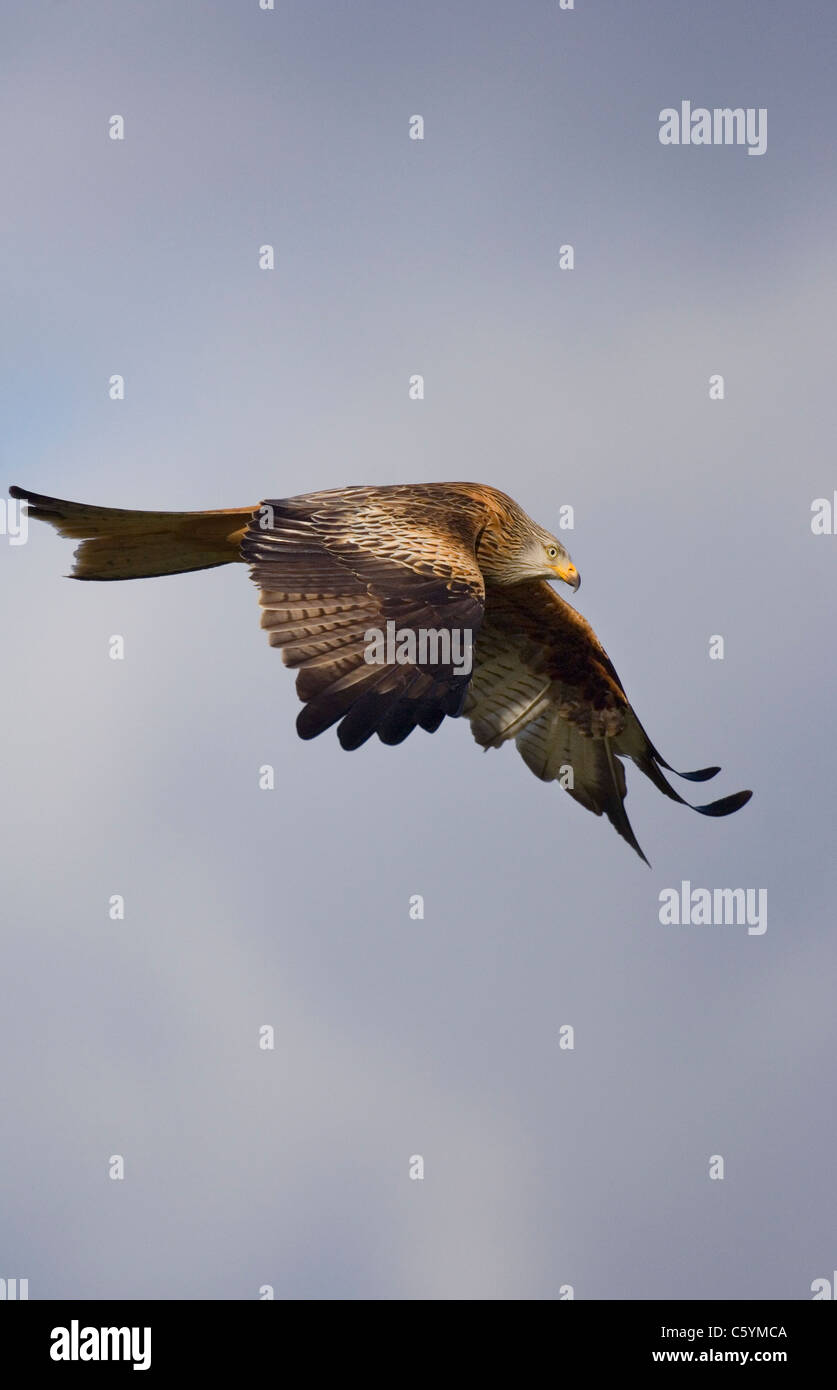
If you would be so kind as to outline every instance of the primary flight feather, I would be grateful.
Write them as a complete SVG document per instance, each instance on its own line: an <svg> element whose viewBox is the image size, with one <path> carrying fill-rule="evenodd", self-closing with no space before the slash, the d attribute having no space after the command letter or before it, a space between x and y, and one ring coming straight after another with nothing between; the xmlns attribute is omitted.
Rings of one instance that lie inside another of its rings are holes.
<svg viewBox="0 0 837 1390"><path fill-rule="evenodd" d="M344 488L261 502L255 507L203 512L151 512L87 506L12 487L11 495L27 502L30 516L49 522L64 536L80 539L72 577L89 580L118 580L192 571L238 561L248 563L260 593L263 626L287 665L297 669L296 690L304 705L296 724L301 738L312 738L335 724L343 748L356 749L375 732L384 743L401 743L417 726L433 733L446 717L467 716L477 743L488 749L513 739L525 762L542 781L557 780L582 806L607 818L644 860L625 810L626 783L622 757L630 758L669 798L688 805L670 785L661 770L674 771L651 744L629 703L615 670L588 623L547 582L559 578L576 590L581 580L562 542L532 521L512 499L496 489L470 482ZM396 630L404 646L397 659L370 660L370 633ZM752 793L743 791L693 809L710 816L725 816L745 804ZM470 662L453 660L453 636L468 634ZM720 770L714 767L675 775L703 782ZM435 634L432 652L421 640L429 632Z"/></svg>

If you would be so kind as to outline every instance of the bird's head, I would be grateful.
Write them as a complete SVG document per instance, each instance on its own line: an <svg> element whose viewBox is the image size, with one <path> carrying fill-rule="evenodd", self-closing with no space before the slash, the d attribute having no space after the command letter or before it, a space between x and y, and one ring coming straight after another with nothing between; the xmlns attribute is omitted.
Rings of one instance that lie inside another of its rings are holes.
<svg viewBox="0 0 837 1390"><path fill-rule="evenodd" d="M535 579L562 580L576 591L580 585L580 576L568 552L560 540L533 521L517 504L502 494L497 494L503 505L496 507L495 512L482 532L478 548L478 559L485 575L499 585L514 584Z"/></svg>
<svg viewBox="0 0 837 1390"><path fill-rule="evenodd" d="M564 546L555 538L547 535L541 542L541 557L544 568L541 572L541 577L550 579L557 578L565 582L575 591L580 587L581 580L580 575Z"/></svg>
<svg viewBox="0 0 837 1390"><path fill-rule="evenodd" d="M493 546L483 543L480 547L480 562L484 572L500 584L514 584L535 579L562 580L576 591L580 585L580 576L566 549L558 539L539 528L524 535L505 536L502 545L495 551Z"/></svg>
<svg viewBox="0 0 837 1390"><path fill-rule="evenodd" d="M549 580L560 579L569 585L574 591L580 587L580 576L566 548L556 537L539 527L533 529L520 546L517 561L521 578L541 578Z"/></svg>

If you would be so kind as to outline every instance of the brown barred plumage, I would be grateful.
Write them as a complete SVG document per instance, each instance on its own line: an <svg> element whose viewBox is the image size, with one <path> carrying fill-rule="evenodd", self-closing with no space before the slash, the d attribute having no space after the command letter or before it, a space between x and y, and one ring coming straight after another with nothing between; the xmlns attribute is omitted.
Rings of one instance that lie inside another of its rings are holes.
<svg viewBox="0 0 837 1390"><path fill-rule="evenodd" d="M625 811L624 757L630 758L669 798L683 802L661 771L674 771L656 751L639 723L608 657L587 622L549 586L556 577L578 588L578 574L561 542L533 522L511 498L492 488L469 482L345 488L262 502L259 506L210 513L145 512L87 506L12 488L11 495L28 502L30 516L50 522L63 535L83 540L75 555L74 578L109 580L157 576L236 562L247 562L260 591L263 626L287 665L297 670L296 688L304 706L296 723L301 738L312 738L336 723L342 746L355 749L375 732L384 743L399 743L418 726L432 733L447 716L466 715L477 742L487 749L513 739L526 763L541 780L558 780L584 807L607 818L644 860ZM409 639L431 631L438 645L412 660L369 660L369 633L391 628ZM725 816L746 803L752 793L745 791L694 809L711 816ZM453 659L454 639L469 632L473 640L473 668ZM709 768L676 775L702 782L720 770Z"/></svg>

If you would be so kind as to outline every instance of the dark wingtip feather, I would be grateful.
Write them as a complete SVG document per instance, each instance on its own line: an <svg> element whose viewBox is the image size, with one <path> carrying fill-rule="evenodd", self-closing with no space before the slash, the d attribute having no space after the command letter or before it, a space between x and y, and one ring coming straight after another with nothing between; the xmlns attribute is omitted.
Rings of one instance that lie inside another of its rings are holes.
<svg viewBox="0 0 837 1390"><path fill-rule="evenodd" d="M650 862L637 842L632 842L632 846L636 851L640 858L649 869L652 867Z"/></svg>
<svg viewBox="0 0 837 1390"><path fill-rule="evenodd" d="M416 706L416 702L402 701L395 704L384 716L378 725L377 732L379 740L387 746L395 746L403 742L416 727L420 711Z"/></svg>
<svg viewBox="0 0 837 1390"><path fill-rule="evenodd" d="M662 756L649 738L646 730L639 724L640 731L647 742L647 750L659 766L679 777L694 782L700 782L708 780L722 770L719 766L715 766L687 771L680 771L667 762Z"/></svg>
<svg viewBox="0 0 837 1390"><path fill-rule="evenodd" d="M701 782L709 780L718 774L722 769L718 766L710 767L702 769L690 771L678 771L670 767L666 764L667 769L671 771L676 775L684 779L694 782Z"/></svg>
<svg viewBox="0 0 837 1390"><path fill-rule="evenodd" d="M628 844L645 864L650 868L650 863L636 838L629 820L622 805L621 813L614 807L605 808L605 813L611 824L617 832Z"/></svg>
<svg viewBox="0 0 837 1390"><path fill-rule="evenodd" d="M333 705L326 710L325 701L313 702L305 705L298 715L296 721L296 728L298 736L305 741L316 737L337 722L343 712L342 708Z"/></svg>
<svg viewBox="0 0 837 1390"><path fill-rule="evenodd" d="M436 710L425 712L421 714L418 721L421 728L432 735L440 726L445 717L445 711L441 708Z"/></svg>
<svg viewBox="0 0 837 1390"><path fill-rule="evenodd" d="M751 790L744 790L702 806L696 806L692 808L704 815L719 817L731 814L743 807L751 798L753 794Z"/></svg>
<svg viewBox="0 0 837 1390"><path fill-rule="evenodd" d="M752 791L748 790L742 791L701 806L688 802L673 789L664 777L659 765L660 760L655 756L634 760L644 773L652 780L659 790L672 799L702 814L717 817L729 815L741 808L752 797Z"/></svg>
<svg viewBox="0 0 837 1390"><path fill-rule="evenodd" d="M702 782L710 779L718 774L721 770L720 766L715 766L689 771L679 771L667 762L654 748L652 754L658 764L680 778L694 782Z"/></svg>
<svg viewBox="0 0 837 1390"><path fill-rule="evenodd" d="M346 751L355 751L368 741L374 732L374 728L356 728L351 726L344 728L345 720L338 726L337 734L341 747Z"/></svg>
<svg viewBox="0 0 837 1390"><path fill-rule="evenodd" d="M617 773L617 764L611 743L606 738L604 745L612 786L613 794L602 808L613 826L646 864L651 867L637 840L624 806L624 798Z"/></svg>

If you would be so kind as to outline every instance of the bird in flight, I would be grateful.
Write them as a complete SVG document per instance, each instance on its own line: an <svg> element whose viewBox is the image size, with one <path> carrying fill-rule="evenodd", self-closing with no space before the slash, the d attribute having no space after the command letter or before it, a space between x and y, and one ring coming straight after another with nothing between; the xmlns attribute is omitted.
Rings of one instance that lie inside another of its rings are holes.
<svg viewBox="0 0 837 1390"><path fill-rule="evenodd" d="M304 706L297 719L298 734L309 740L335 724L342 747L355 750L375 732L384 744L398 744L418 726L432 734L446 717L466 716L477 743L487 750L512 739L529 768L543 781L555 780L594 815L604 815L647 864L625 812L626 780L622 758L630 758L665 796L689 806L665 778L663 769L697 783L718 773L717 766L679 774L659 755L635 715L612 664L587 621L551 587L549 580L561 579L576 591L581 580L564 546L500 490L470 482L346 487L222 511L156 512L89 506L11 487L10 495L28 503L28 516L51 523L62 536L81 540L71 577L84 580L123 580L193 571L235 562L247 563L260 590L261 623L288 666L297 670L296 690ZM712 817L729 815L750 800L750 790L691 808Z"/></svg>

